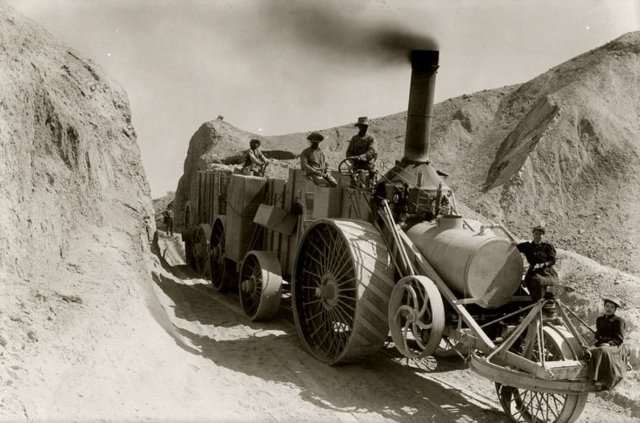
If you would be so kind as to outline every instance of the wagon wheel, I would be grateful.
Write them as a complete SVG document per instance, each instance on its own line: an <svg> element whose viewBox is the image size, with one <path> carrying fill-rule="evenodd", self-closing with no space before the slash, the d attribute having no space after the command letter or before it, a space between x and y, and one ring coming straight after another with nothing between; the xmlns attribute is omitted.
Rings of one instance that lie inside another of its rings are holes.
<svg viewBox="0 0 640 423"><path fill-rule="evenodd" d="M201 274L205 276L209 274L210 267L209 258L209 242L211 235L211 227L207 224L201 224L195 233L194 242L192 246L192 256L195 269Z"/></svg>
<svg viewBox="0 0 640 423"><path fill-rule="evenodd" d="M576 420L586 405L588 393L579 394L561 393L548 393L507 386L496 382L496 388L500 402L505 412L513 422L519 423L523 422L530 423L570 423ZM565 329L552 326L544 326L544 333L545 359L550 360L578 359L574 349L570 344L572 337ZM533 354L529 358L535 361L539 361L537 339L533 349Z"/></svg>
<svg viewBox="0 0 640 423"><path fill-rule="evenodd" d="M185 261L188 266L192 268L195 267L193 255L193 238L191 230L185 230L182 234L182 238L185 244Z"/></svg>
<svg viewBox="0 0 640 423"><path fill-rule="evenodd" d="M214 224L211 234L211 239L209 252L210 272L211 280L215 290L222 291L229 289L235 281L235 272L233 263L225 257L225 231L223 223L218 219Z"/></svg>
<svg viewBox="0 0 640 423"><path fill-rule="evenodd" d="M282 284L281 267L277 257L274 253L262 251L250 251L245 257L243 261L240 276L239 293L241 305L246 315L253 321L260 320L266 320L275 316L278 312L281 298L281 288Z"/></svg>
<svg viewBox="0 0 640 423"><path fill-rule="evenodd" d="M433 354L439 346L444 329L445 319L444 307L440 293L434 283L428 278L424 276L408 276L401 279L394 288L389 301L388 320L392 337L397 349L405 356L409 358L417 358Z"/></svg>
<svg viewBox="0 0 640 423"><path fill-rule="evenodd" d="M295 323L303 344L319 360L332 364L351 361L361 356L372 354L382 347L388 335L387 311L388 300L393 288L393 267L383 240L377 230L369 222L338 220L317 220L305 233L298 248L292 285L292 300Z"/></svg>

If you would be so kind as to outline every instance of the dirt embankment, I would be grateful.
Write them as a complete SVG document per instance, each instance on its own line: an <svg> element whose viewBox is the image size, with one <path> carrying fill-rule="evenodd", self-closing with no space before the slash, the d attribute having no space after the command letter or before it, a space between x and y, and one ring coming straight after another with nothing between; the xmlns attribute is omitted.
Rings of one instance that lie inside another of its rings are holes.
<svg viewBox="0 0 640 423"><path fill-rule="evenodd" d="M149 236L154 230L150 191L141 163L126 94L104 71L76 51L61 44L49 34L8 7L0 4L0 185L0 419L47 418L38 411L50 407L67 392L59 386L77 382L72 370L85 355L85 349L100 349L108 338L110 319L130 306L126 298L139 289L136 282L145 279ZM89 316L102 316L104 321L94 319Z"/></svg>

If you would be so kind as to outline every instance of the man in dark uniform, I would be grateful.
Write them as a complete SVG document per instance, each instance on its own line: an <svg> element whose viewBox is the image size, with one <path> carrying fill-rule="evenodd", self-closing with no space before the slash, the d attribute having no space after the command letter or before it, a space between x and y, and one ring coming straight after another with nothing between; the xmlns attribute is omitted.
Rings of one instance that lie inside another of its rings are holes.
<svg viewBox="0 0 640 423"><path fill-rule="evenodd" d="M264 176L264 170L268 162L266 158L261 151L259 147L261 143L259 139L252 139L250 142L250 148L244 152L244 161L242 171L244 175L260 176Z"/></svg>
<svg viewBox="0 0 640 423"><path fill-rule="evenodd" d="M556 260L556 251L552 244L542 242L542 238L545 233L545 229L541 224L532 228L533 240L515 244L519 251L524 254L529 264L529 268L525 276L524 286L528 288L533 300L537 301L543 296L546 286L556 285L559 282L557 273L553 267Z"/></svg>
<svg viewBox="0 0 640 423"><path fill-rule="evenodd" d="M620 382L626 373L628 356L628 350L621 346L624 341L625 320L615 315L616 310L622 305L621 301L617 298L612 296L603 297L604 303L604 314L600 316L596 319L596 331L595 335L596 341L594 347L589 350L589 376L599 389L608 389L612 388Z"/></svg>
<svg viewBox="0 0 640 423"><path fill-rule="evenodd" d="M346 157L351 160L354 171L366 170L370 179L374 178L375 166L377 158L377 145L374 137L367 133L369 125L368 117L359 117L358 122L354 125L358 128L359 132L350 139L346 153Z"/></svg>
<svg viewBox="0 0 640 423"><path fill-rule="evenodd" d="M320 142L324 139L323 135L317 132L312 132L307 138L311 145L300 154L301 168L305 173L305 175L317 185L322 186L337 187L337 181L328 172L324 153L322 151L319 146Z"/></svg>

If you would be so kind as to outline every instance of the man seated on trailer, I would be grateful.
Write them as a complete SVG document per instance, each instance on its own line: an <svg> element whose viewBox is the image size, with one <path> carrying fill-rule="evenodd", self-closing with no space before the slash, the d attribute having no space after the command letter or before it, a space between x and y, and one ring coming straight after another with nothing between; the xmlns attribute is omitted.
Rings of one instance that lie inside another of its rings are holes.
<svg viewBox="0 0 640 423"><path fill-rule="evenodd" d="M305 172L305 176L315 184L315 185L327 187L337 187L337 180L329 174L324 153L320 148L319 143L324 140L324 136L318 132L313 132L306 138L309 140L310 146L304 150L302 152L300 156L301 165L301 169Z"/></svg>
<svg viewBox="0 0 640 423"><path fill-rule="evenodd" d="M259 148L261 143L259 139L252 139L250 142L250 148L244 152L244 159L242 171L243 175L260 176L264 176L264 171L268 163L268 161Z"/></svg>

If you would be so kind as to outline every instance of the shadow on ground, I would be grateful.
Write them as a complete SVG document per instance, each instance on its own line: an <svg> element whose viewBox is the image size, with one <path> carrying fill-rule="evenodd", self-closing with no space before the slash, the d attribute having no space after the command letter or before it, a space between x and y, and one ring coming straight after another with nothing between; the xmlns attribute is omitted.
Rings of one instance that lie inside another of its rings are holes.
<svg viewBox="0 0 640 423"><path fill-rule="evenodd" d="M429 422L464 421L487 422L507 422L506 415L495 409L481 407L469 401L461 392L425 378L428 374L463 369L465 364L457 357L436 360L431 358L418 362L406 362L390 349L354 364L330 366L318 361L305 351L294 327L282 311L278 319L267 322L251 322L237 307L237 295L217 293L208 283L194 281L199 275L182 265L171 266L159 255L161 263L171 276L154 273L154 282L173 303L175 317L206 328L201 332L189 325L189 329L175 326L176 332L195 348L185 348L189 353L198 354L220 366L265 380L297 387L302 398L316 406L340 412L375 413L392 420ZM189 284L182 281L190 278Z"/></svg>

